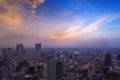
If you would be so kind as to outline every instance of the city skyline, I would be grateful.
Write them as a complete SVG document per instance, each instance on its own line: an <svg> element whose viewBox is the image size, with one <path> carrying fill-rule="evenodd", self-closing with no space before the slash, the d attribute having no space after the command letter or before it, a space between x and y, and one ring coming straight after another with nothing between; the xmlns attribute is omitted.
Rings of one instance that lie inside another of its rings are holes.
<svg viewBox="0 0 120 80"><path fill-rule="evenodd" d="M120 12L119 7L120 9L120 1L118 0L104 0L98 1L100 0L0 0L0 47L13 47L18 43L22 42L25 46L29 47L33 47L33 45L37 42L41 42L44 48L45 47L95 47L120 47L120 38L119 33L120 35L120 29L119 24L120 26L120 15L119 17Z"/></svg>

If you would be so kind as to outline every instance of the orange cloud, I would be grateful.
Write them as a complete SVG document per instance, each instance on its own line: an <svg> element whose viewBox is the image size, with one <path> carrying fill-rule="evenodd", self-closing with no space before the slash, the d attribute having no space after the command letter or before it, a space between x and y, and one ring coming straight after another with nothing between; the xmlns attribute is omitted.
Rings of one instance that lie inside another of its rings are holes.
<svg viewBox="0 0 120 80"><path fill-rule="evenodd" d="M66 37L66 35L60 34L54 34L53 36L52 34L52 39L59 40L67 38Z"/></svg>
<svg viewBox="0 0 120 80"><path fill-rule="evenodd" d="M36 10L35 9L45 1L43 0L0 0L0 24L3 26L0 26L0 27L9 29L14 30L18 30L23 28L23 29L27 28L27 23L26 25L25 18L24 19L23 15L29 15L27 14L26 13L26 12L29 13L29 11L32 15L30 15L31 17L34 13L35 15ZM24 4L28 4L30 7L31 5L32 11L25 10L23 7Z"/></svg>
<svg viewBox="0 0 120 80"><path fill-rule="evenodd" d="M78 27L74 27L76 26L72 27L71 27L67 29L67 30L60 34L54 34L50 37L53 39L58 40L63 40L72 38L76 36L76 34L80 28Z"/></svg>
<svg viewBox="0 0 120 80"><path fill-rule="evenodd" d="M64 40L73 38L78 37L80 38L78 39L87 39L97 37L100 33L100 31L98 30L100 26L107 18L100 18L100 19L86 26L83 26L83 24L80 25L80 23L78 26L74 26L74 25L70 27L62 33L58 34L53 34L49 37L52 39L59 40Z"/></svg>
<svg viewBox="0 0 120 80"><path fill-rule="evenodd" d="M29 4L32 9L35 9L43 3L46 1L44 0L25 0L26 3Z"/></svg>
<svg viewBox="0 0 120 80"><path fill-rule="evenodd" d="M4 12L1 13L0 11L0 20L1 22L0 23L5 26L0 26L1 27L2 27L6 28L4 27L9 28L16 28L22 26L20 25L25 25L24 21L20 15L18 11L19 11L19 8L13 5L12 5L6 1L5 0L1 0L0 3L1 1L0 6L1 7L4 9Z"/></svg>

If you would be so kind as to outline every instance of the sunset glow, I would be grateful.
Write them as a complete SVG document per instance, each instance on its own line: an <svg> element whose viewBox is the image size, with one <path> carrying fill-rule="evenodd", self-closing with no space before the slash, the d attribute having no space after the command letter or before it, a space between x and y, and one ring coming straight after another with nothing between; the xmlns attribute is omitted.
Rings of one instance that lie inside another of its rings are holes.
<svg viewBox="0 0 120 80"><path fill-rule="evenodd" d="M87 48L87 44L92 47L93 42L95 42L94 44L99 46L96 47L120 47L120 35L119 37L120 31L120 26L119 28L120 22L120 15L119 17L120 12L119 7L120 9L120 1L118 0L100 0L102 1L94 0L0 0L0 45L3 46L8 46L18 43L16 42L21 42L26 43L27 46L31 46L35 41L42 42L47 47L51 45L52 44L54 44L54 46L60 47L64 45L65 47L72 45L81 47L85 44ZM110 45L105 45L104 43L108 44ZM12 43L7 43L10 41ZM79 45L75 45L78 44L79 42ZM117 45L116 43L117 40Z"/></svg>

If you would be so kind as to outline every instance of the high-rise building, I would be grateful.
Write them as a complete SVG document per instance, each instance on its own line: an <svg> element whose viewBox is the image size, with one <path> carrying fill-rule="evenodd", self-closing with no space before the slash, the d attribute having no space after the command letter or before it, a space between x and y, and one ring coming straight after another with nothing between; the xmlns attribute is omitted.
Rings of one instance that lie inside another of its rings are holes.
<svg viewBox="0 0 120 80"><path fill-rule="evenodd" d="M3 48L1 52L2 52L3 57L4 61L3 59L4 63L4 67L8 67L7 58L7 49L5 48Z"/></svg>
<svg viewBox="0 0 120 80"><path fill-rule="evenodd" d="M37 43L39 44L35 44L35 58L37 61L41 60L41 43Z"/></svg>
<svg viewBox="0 0 120 80"><path fill-rule="evenodd" d="M57 80L61 79L63 76L63 62L59 61L57 61L56 66L56 74Z"/></svg>
<svg viewBox="0 0 120 80"><path fill-rule="evenodd" d="M17 44L16 47L16 52L18 56L19 53L19 44Z"/></svg>
<svg viewBox="0 0 120 80"><path fill-rule="evenodd" d="M17 54L21 54L25 55L25 51L24 47L22 43L18 44L17 45Z"/></svg>
<svg viewBox="0 0 120 80"><path fill-rule="evenodd" d="M10 63L11 62L12 52L12 48L7 48L8 59Z"/></svg>
<svg viewBox="0 0 120 80"><path fill-rule="evenodd" d="M47 80L56 80L56 61L52 58L48 58L47 61Z"/></svg>
<svg viewBox="0 0 120 80"><path fill-rule="evenodd" d="M117 57L118 66L120 66L120 54L118 54Z"/></svg>
<svg viewBox="0 0 120 80"><path fill-rule="evenodd" d="M112 65L112 60L111 55L112 54L108 53L106 54L105 55L104 66L108 66L108 67Z"/></svg>
<svg viewBox="0 0 120 80"><path fill-rule="evenodd" d="M19 60L23 60L25 56L25 50L23 45L22 44L22 43L18 44L17 45L17 55Z"/></svg>
<svg viewBox="0 0 120 80"><path fill-rule="evenodd" d="M4 61L4 66L7 68L9 68L9 66L11 59L12 49L10 48L5 49L7 48L3 48L2 51L2 53Z"/></svg>

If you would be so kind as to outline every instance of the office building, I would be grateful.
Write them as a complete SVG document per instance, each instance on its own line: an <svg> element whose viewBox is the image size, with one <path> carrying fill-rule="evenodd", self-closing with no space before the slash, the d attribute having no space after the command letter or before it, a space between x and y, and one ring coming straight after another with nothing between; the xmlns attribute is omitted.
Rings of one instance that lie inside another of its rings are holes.
<svg viewBox="0 0 120 80"><path fill-rule="evenodd" d="M112 54L109 53L105 54L104 66L108 67L112 65L112 60L111 55Z"/></svg>
<svg viewBox="0 0 120 80"><path fill-rule="evenodd" d="M25 55L25 50L23 45L22 44L22 43L18 44L17 45L17 55L19 60L22 61L24 59Z"/></svg>
<svg viewBox="0 0 120 80"><path fill-rule="evenodd" d="M5 49L7 48L3 48L2 50L3 60L4 58L3 62L4 60L4 66L7 68L9 68L9 66L11 59L12 49L10 48Z"/></svg>
<svg viewBox="0 0 120 80"><path fill-rule="evenodd" d="M42 60L41 59L41 43L37 43L39 44L35 44L35 59L38 61Z"/></svg>
<svg viewBox="0 0 120 80"><path fill-rule="evenodd" d="M61 79L63 76L63 62L59 61L56 63L56 74L57 80Z"/></svg>
<svg viewBox="0 0 120 80"><path fill-rule="evenodd" d="M120 65L120 54L117 54L117 61L119 67Z"/></svg>
<svg viewBox="0 0 120 80"><path fill-rule="evenodd" d="M52 58L48 58L47 61L47 80L56 80L56 63L54 59Z"/></svg>

